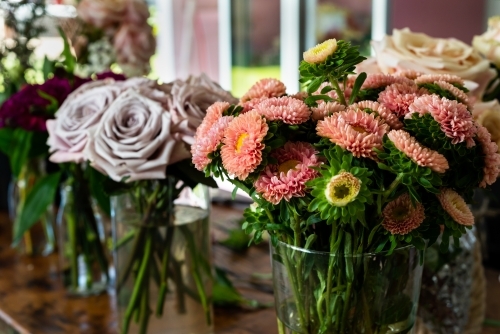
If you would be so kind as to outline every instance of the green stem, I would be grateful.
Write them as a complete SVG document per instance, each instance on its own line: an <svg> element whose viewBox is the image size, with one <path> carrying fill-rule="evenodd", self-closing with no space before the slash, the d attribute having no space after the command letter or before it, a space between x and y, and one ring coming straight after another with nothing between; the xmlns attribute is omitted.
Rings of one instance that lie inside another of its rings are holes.
<svg viewBox="0 0 500 334"><path fill-rule="evenodd" d="M70 280L70 284L71 288L76 290L78 286L78 263L77 252L78 254L77 245L77 230L75 216L70 210L65 213L65 218L67 226L69 243L70 249L70 275L71 279ZM71 196L71 194L68 195Z"/></svg>
<svg viewBox="0 0 500 334"><path fill-rule="evenodd" d="M390 185L388 189L383 192L383 199L386 200L391 194L395 189L401 182L403 175L403 173L401 173L397 175L397 176Z"/></svg>
<svg viewBox="0 0 500 334"><path fill-rule="evenodd" d="M141 302L141 316L139 326L139 334L147 334L147 330L149 322L149 318L152 312L149 307L149 296L150 290L149 292L150 284L149 275L149 271L147 268L146 271L143 283L143 288Z"/></svg>
<svg viewBox="0 0 500 334"><path fill-rule="evenodd" d="M330 78L329 80L337 94L339 99L339 101L342 105L347 106L347 102L346 102L344 94L339 85L337 80Z"/></svg>
<svg viewBox="0 0 500 334"><path fill-rule="evenodd" d="M166 229L166 238L164 251L162 259L162 262L160 278L161 283L159 292L159 296L157 301L156 312L156 316L159 317L163 314L164 302L168 289L168 285L167 274L169 266L170 258L170 252L172 244L174 229L169 225Z"/></svg>
<svg viewBox="0 0 500 334"><path fill-rule="evenodd" d="M135 306L137 302L141 292L140 290L144 283L144 279L148 277L146 273L149 269L149 264L152 252L152 238L151 234L147 233L146 238L144 252L141 264L133 290L132 295L128 304L125 314L122 333L128 333L129 324L131 319L134 312Z"/></svg>
<svg viewBox="0 0 500 334"><path fill-rule="evenodd" d="M347 325L348 320L350 303L352 288L352 282L348 282L347 284L347 288L345 294L344 306L342 315L341 328L341 333L344 333Z"/></svg>

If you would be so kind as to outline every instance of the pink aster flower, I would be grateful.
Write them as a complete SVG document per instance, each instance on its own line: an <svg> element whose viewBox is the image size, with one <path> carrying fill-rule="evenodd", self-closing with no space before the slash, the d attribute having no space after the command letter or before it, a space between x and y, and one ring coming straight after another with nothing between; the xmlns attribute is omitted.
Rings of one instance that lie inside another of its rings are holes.
<svg viewBox="0 0 500 334"><path fill-rule="evenodd" d="M207 108L206 114L200 126L197 128L195 136L198 137L204 137L209 130L222 116L224 111L226 111L231 105L227 102L214 102L211 106Z"/></svg>
<svg viewBox="0 0 500 334"><path fill-rule="evenodd" d="M448 91L454 96L457 98L458 102L465 104L467 107L472 109L470 102L469 104L469 99L466 93L465 93L461 90L450 83L443 81L437 81L434 83L443 89L444 89Z"/></svg>
<svg viewBox="0 0 500 334"><path fill-rule="evenodd" d="M455 75L445 74L424 74L415 79L415 84L419 85L427 83L434 83L438 81L443 81L452 84L457 84L463 86L465 81L461 78Z"/></svg>
<svg viewBox="0 0 500 334"><path fill-rule="evenodd" d="M383 136L389 129L388 125L372 114L366 113L360 110L346 110L334 114L318 122L316 129L318 135L330 139L330 141L351 152L355 157L366 157L376 160L376 153L372 150L375 148L382 149L382 140Z"/></svg>
<svg viewBox="0 0 500 334"><path fill-rule="evenodd" d="M374 112L379 116L393 129L401 129L403 126L403 124L394 113L392 113L389 109L377 102L366 100L368 101L361 101L350 106L351 109L359 109L363 110L368 109Z"/></svg>
<svg viewBox="0 0 500 334"><path fill-rule="evenodd" d="M492 185L497 179L500 172L500 154L498 154L498 147L496 143L491 141L491 135L488 131L484 126L478 125L476 140L480 143L484 157L484 161L485 165L483 169L484 175L482 180L479 186L484 188L488 185Z"/></svg>
<svg viewBox="0 0 500 334"><path fill-rule="evenodd" d="M297 99L287 96L283 97L266 99L253 108L256 111L271 121L280 120L287 124L300 124L307 121L310 118L311 112L305 103Z"/></svg>
<svg viewBox="0 0 500 334"><path fill-rule="evenodd" d="M439 153L428 148L422 146L415 138L411 137L409 133L403 130L391 130L388 134L388 138L392 141L397 149L402 152L418 165L423 167L427 167L436 172L440 173L444 173L449 167L447 159Z"/></svg>
<svg viewBox="0 0 500 334"><path fill-rule="evenodd" d="M192 160L195 166L198 170L203 171L208 165L213 159L208 158L208 155L216 151L218 146L221 142L224 136L224 132L227 127L234 117L232 116L223 116L217 120L203 135L195 134L195 143L191 146Z"/></svg>
<svg viewBox="0 0 500 334"><path fill-rule="evenodd" d="M425 218L424 208L422 204L417 202L418 203L413 204L408 193L405 193L387 204L382 213L384 220L382 224L383 227L392 234L405 235L419 227Z"/></svg>
<svg viewBox="0 0 500 334"><path fill-rule="evenodd" d="M456 192L450 189L444 188L446 189L441 189L441 192L437 196L444 210L452 217L454 221L461 225L470 226L474 225L474 217L472 213L464 199Z"/></svg>
<svg viewBox="0 0 500 334"><path fill-rule="evenodd" d="M307 92L302 91L297 93L296 93L292 95L290 95L290 97L303 101L309 96Z"/></svg>
<svg viewBox="0 0 500 334"><path fill-rule="evenodd" d="M315 107L311 108L312 112L312 114L311 118L315 121L322 120L326 117L331 115L337 112L345 110L345 106L336 102L323 102L318 104L318 107Z"/></svg>
<svg viewBox="0 0 500 334"><path fill-rule="evenodd" d="M239 116L234 119L227 127L224 133L223 144L221 150L221 154L223 165L228 172L241 180L245 180L248 176L251 173L258 167L262 160L262 151L265 147L263 140L268 131L268 126L265 120L260 114L253 110Z"/></svg>
<svg viewBox="0 0 500 334"><path fill-rule="evenodd" d="M409 109L410 111L406 118L411 118L412 113L418 113L422 115L427 113L431 114L435 121L439 123L441 129L447 137L452 139L452 143L455 144L460 143L465 141L469 148L475 145L473 138L477 130L477 128L470 113L465 105L461 103L434 95L427 95L416 99Z"/></svg>
<svg viewBox="0 0 500 334"><path fill-rule="evenodd" d="M398 76L390 75L379 73L369 74L363 84L361 89L373 89L386 87L391 85L395 83L406 84L412 84L413 81L403 76Z"/></svg>
<svg viewBox="0 0 500 334"><path fill-rule="evenodd" d="M409 111L409 107L417 97L427 93L427 89L420 88L412 82L410 83L397 83L387 86L384 91L379 94L378 102L385 106L399 117L405 116Z"/></svg>
<svg viewBox="0 0 500 334"><path fill-rule="evenodd" d="M262 79L254 84L241 98L239 102L243 103L253 99L265 97L269 98L272 97L278 97L282 96L286 94L286 88L284 84L280 81L276 79L270 78L265 78L267 79Z"/></svg>
<svg viewBox="0 0 500 334"><path fill-rule="evenodd" d="M412 70L398 70L398 71L393 74L393 75L397 76L401 76L409 79L414 80L423 75L421 72L419 72Z"/></svg>
<svg viewBox="0 0 500 334"><path fill-rule="evenodd" d="M245 113L251 110L252 110L259 104L263 101L268 99L268 97L262 97L258 98L252 99L251 100L244 102L240 102L239 105L243 107L243 109L242 113Z"/></svg>
<svg viewBox="0 0 500 334"><path fill-rule="evenodd" d="M306 182L313 179L318 175L317 171L311 168L319 165L320 161L316 155L318 153L311 144L302 142L287 142L283 147L276 150L270 155L278 160L278 164L272 165L268 165L261 174L255 183L255 188L257 192L261 194L264 199L276 205L284 198L287 202L293 197L303 197L306 193Z"/></svg>

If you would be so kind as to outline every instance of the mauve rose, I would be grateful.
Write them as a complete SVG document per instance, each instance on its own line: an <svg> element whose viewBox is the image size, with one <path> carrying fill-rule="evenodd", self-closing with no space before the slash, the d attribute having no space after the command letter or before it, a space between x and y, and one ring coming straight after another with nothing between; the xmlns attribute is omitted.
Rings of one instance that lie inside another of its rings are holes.
<svg viewBox="0 0 500 334"><path fill-rule="evenodd" d="M166 177L166 169L168 165L189 157L189 152L175 147L180 144L171 135L171 115L162 108L161 104L142 95L134 89L128 89L119 96L110 106L102 118L100 123L89 131L89 139L84 152L92 167L106 174L115 181L120 181L127 177L127 182L146 179L161 179Z"/></svg>
<svg viewBox="0 0 500 334"><path fill-rule="evenodd" d="M99 123L100 119L111 103L115 100L122 90L121 86L112 79L106 79L87 83L69 95L55 115L56 119L47 121L47 129L49 133L49 138L47 143L49 146L49 152L54 153L50 156L49 160L56 163L69 162L80 162L84 161L83 150L87 142L88 132L89 128Z"/></svg>
<svg viewBox="0 0 500 334"><path fill-rule="evenodd" d="M156 41L153 35L151 26L147 25L138 26L127 24L123 24L118 30L114 37L114 47L116 54L117 62L127 76L137 76L146 74L149 70L149 61L151 56L155 53L156 45Z"/></svg>
<svg viewBox="0 0 500 334"><path fill-rule="evenodd" d="M134 25L140 26L146 24L147 20L150 16L149 11L147 4L144 0L127 0L126 2L124 15L123 20L124 23Z"/></svg>
<svg viewBox="0 0 500 334"><path fill-rule="evenodd" d="M172 114L173 129L174 137L185 142L189 145L194 144L194 136L197 128L201 123L206 113L207 108L216 102L221 101L229 102L231 104L237 104L238 100L210 79L204 74L197 77L189 77L186 81L176 80L171 84L159 88L165 91L169 90L172 97L172 105L169 112Z"/></svg>
<svg viewBox="0 0 500 334"><path fill-rule="evenodd" d="M84 21L92 25L97 28L106 28L120 23L123 19L127 3L127 0L82 0L77 7L79 17Z"/></svg>
<svg viewBox="0 0 500 334"><path fill-rule="evenodd" d="M392 36L385 36L383 40L378 42L372 41L379 67L385 73L392 73L398 70L412 70L426 74L447 74L456 75L467 81L466 85L471 90L471 94L477 98L481 97L487 84L496 74L489 68L489 62L470 46L456 39L434 38L422 33L414 33L407 28L402 30L394 29Z"/></svg>

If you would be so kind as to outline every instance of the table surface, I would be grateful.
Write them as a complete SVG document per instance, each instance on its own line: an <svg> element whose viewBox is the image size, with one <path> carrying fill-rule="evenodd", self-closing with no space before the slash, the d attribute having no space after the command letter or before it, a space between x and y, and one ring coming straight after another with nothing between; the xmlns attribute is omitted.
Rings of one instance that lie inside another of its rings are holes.
<svg viewBox="0 0 500 334"><path fill-rule="evenodd" d="M50 333L117 334L117 318L114 306L114 296L110 294L81 298L67 296L60 280L58 262L56 253L46 257L22 257L9 247L11 231L7 215L0 212L0 317L5 323L0 323L0 333L11 333L6 323L21 333ZM214 249L214 260L216 265L228 271L237 288L246 297L268 305L273 302L272 287L268 281L256 283L252 278L254 273L270 273L270 264L267 244L251 247L247 252L239 254L215 242ZM276 319L274 308L251 309L233 308L215 308L215 334L277 334ZM224 239L227 235L228 230L234 227L241 216L241 209L232 208L215 205L211 216L215 241ZM492 270L485 270L488 282L487 307L487 318L500 319L500 290L499 273ZM500 328L484 327L483 334L500 334Z"/></svg>

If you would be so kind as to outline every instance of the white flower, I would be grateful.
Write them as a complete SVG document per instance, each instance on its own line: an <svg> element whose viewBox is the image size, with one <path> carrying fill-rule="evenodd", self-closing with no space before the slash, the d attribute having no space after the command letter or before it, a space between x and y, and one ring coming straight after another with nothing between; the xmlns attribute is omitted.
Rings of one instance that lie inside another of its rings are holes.
<svg viewBox="0 0 500 334"><path fill-rule="evenodd" d="M456 39L433 38L425 34L412 32L407 28L402 30L394 29L392 36L385 36L381 42L371 42L375 50L378 64L384 73L392 73L398 70L412 70L426 74L449 74L456 75L471 82L465 82L469 89L473 90L473 96L481 97L487 84L495 75L494 71L489 68L489 62L470 46Z"/></svg>
<svg viewBox="0 0 500 334"><path fill-rule="evenodd" d="M491 135L491 140L500 146L500 103L496 100L492 100L494 101L477 103L474 105L473 116L477 123L485 127Z"/></svg>
<svg viewBox="0 0 500 334"><path fill-rule="evenodd" d="M474 48L492 62L498 67L500 67L500 16L491 17L488 21L488 27L487 31L483 34L479 36L475 36L472 43Z"/></svg>

